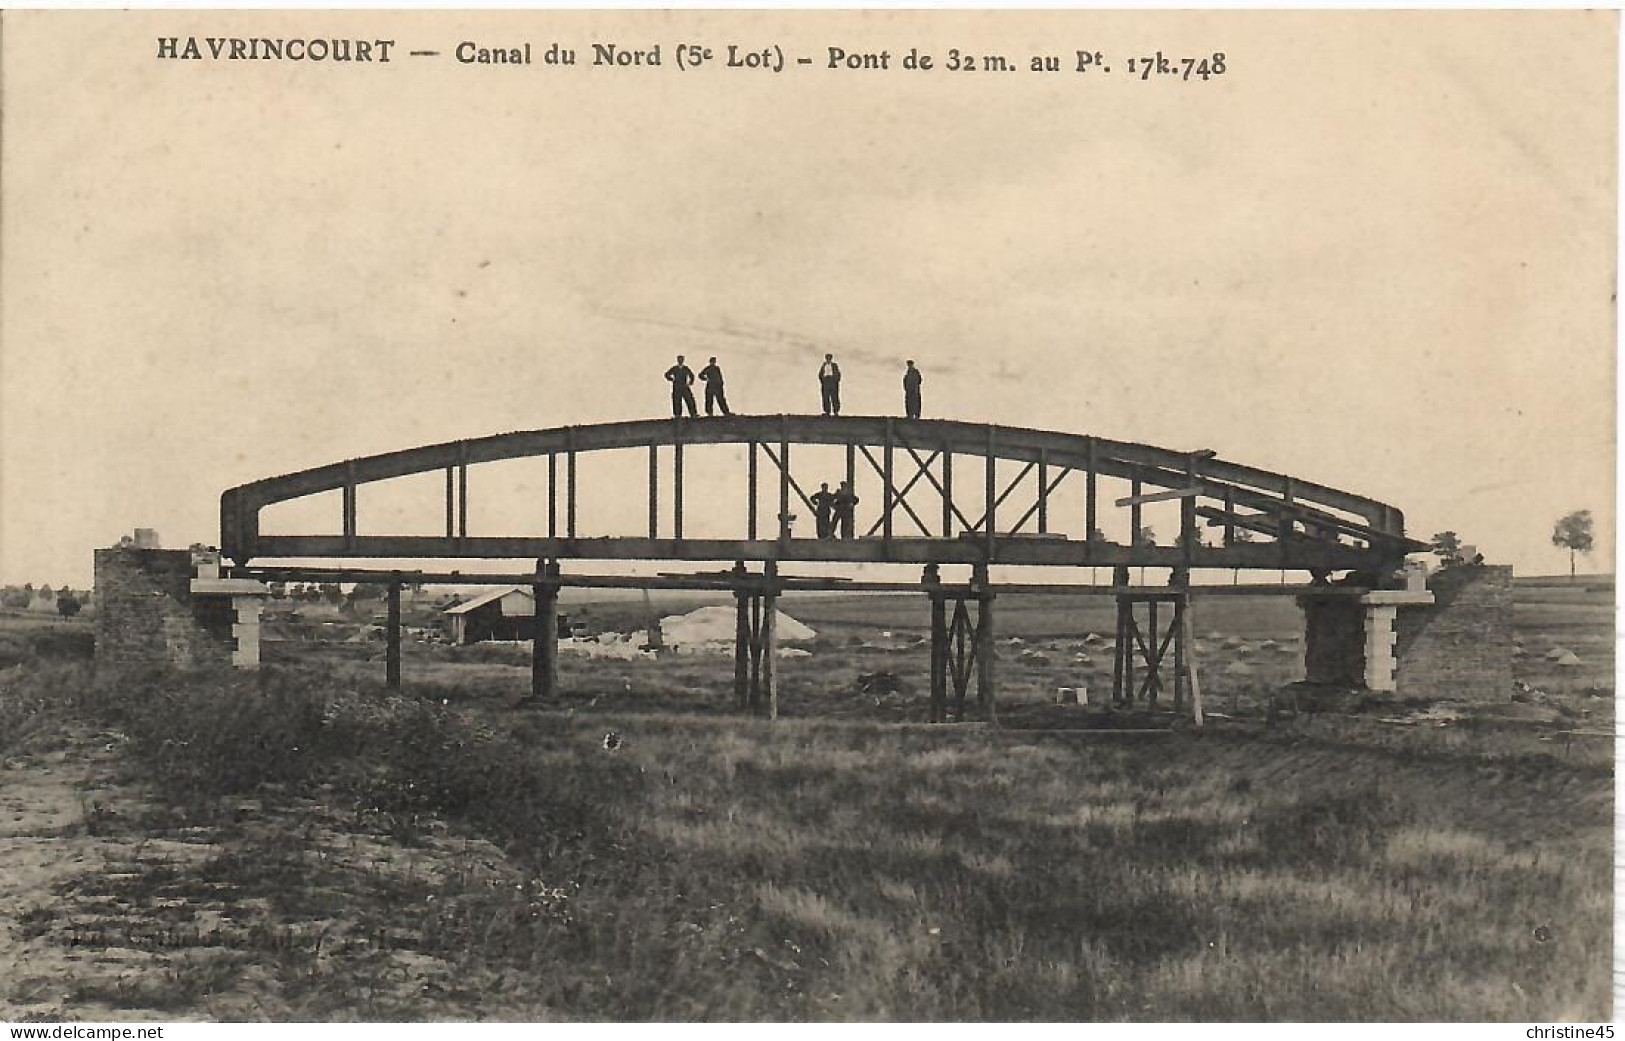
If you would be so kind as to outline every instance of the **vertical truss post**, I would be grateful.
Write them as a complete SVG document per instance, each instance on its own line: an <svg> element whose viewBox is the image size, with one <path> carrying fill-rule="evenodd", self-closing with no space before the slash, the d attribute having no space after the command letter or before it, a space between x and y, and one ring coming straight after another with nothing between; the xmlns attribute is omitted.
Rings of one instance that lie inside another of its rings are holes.
<svg viewBox="0 0 1625 1041"><path fill-rule="evenodd" d="M753 439L749 442L748 453L747 499L747 538L754 542L758 537L758 443Z"/></svg>
<svg viewBox="0 0 1625 1041"><path fill-rule="evenodd" d="M850 491L856 494L856 446L849 442L845 447L845 480ZM855 521L854 523L854 534L856 534Z"/></svg>
<svg viewBox="0 0 1625 1041"><path fill-rule="evenodd" d="M684 447L679 433L678 437L674 439L673 454L674 469L673 492L674 529L673 534L675 539L683 540L684 482Z"/></svg>
<svg viewBox="0 0 1625 1041"><path fill-rule="evenodd" d="M883 478L884 490L882 499L883 507L882 517L883 529L883 540L889 549L893 533L893 512L894 498L897 492L894 471L894 420L890 417L885 418L883 453Z"/></svg>
<svg viewBox="0 0 1625 1041"><path fill-rule="evenodd" d="M1234 544L1236 528L1235 523L1235 506L1234 489L1227 487L1224 494L1224 503L1225 517L1223 533L1224 545L1228 548Z"/></svg>
<svg viewBox="0 0 1625 1041"><path fill-rule="evenodd" d="M1038 479L1037 520L1039 534L1048 534L1048 496L1049 492L1048 477L1048 456L1047 449L1039 448Z"/></svg>
<svg viewBox="0 0 1625 1041"><path fill-rule="evenodd" d="M575 434L574 427L568 427L566 431L567 452L566 457L566 537L573 541L576 537L577 495L577 456L575 448Z"/></svg>
<svg viewBox="0 0 1625 1041"><path fill-rule="evenodd" d="M781 430L779 444L779 480L778 537L781 542L789 540L792 533L790 507L790 443L787 430L788 419L781 419Z"/></svg>
<svg viewBox="0 0 1625 1041"><path fill-rule="evenodd" d="M1139 500L1143 490L1143 482L1137 470L1131 482L1131 494L1134 500L1131 506L1131 534L1130 543L1131 547L1138 547L1142 525L1142 505Z"/></svg>
<svg viewBox="0 0 1625 1041"><path fill-rule="evenodd" d="M455 530L454 521L455 498L454 473L454 467L448 466L445 470L445 537L449 540L453 538Z"/></svg>
<svg viewBox="0 0 1625 1041"><path fill-rule="evenodd" d="M652 540L658 538L659 526L658 522L659 504L659 471L658 444L649 444L647 486L648 537Z"/></svg>
<svg viewBox="0 0 1625 1041"><path fill-rule="evenodd" d="M457 537L460 541L468 536L468 448L466 441L459 441L457 452L458 488L458 526Z"/></svg>
<svg viewBox="0 0 1625 1041"><path fill-rule="evenodd" d="M1180 511L1182 558L1185 569L1191 567L1194 562L1197 533L1196 516L1196 495L1190 494L1180 499ZM1187 486L1193 487L1197 486L1197 473L1198 469L1197 456L1193 453L1187 457Z"/></svg>
<svg viewBox="0 0 1625 1041"><path fill-rule="evenodd" d="M942 448L942 537L953 538L954 508L952 498L952 475L953 471L951 443L944 441Z"/></svg>
<svg viewBox="0 0 1625 1041"><path fill-rule="evenodd" d="M1086 539L1091 556L1096 548L1097 510L1097 450L1096 439L1090 435L1086 440Z"/></svg>
<svg viewBox="0 0 1625 1041"><path fill-rule="evenodd" d="M344 484L342 491L342 528L346 549L353 551L357 529L355 469L354 460L346 460Z"/></svg>
<svg viewBox="0 0 1625 1041"><path fill-rule="evenodd" d="M399 688L401 684L401 593L402 584L399 570L392 573L387 593L386 662L386 686L390 688Z"/></svg>
<svg viewBox="0 0 1625 1041"><path fill-rule="evenodd" d="M557 452L549 452L548 457L548 532L549 538L557 538L558 530L557 519Z"/></svg>
<svg viewBox="0 0 1625 1041"><path fill-rule="evenodd" d="M994 560L996 523L995 519L997 495L996 482L995 427L990 423L986 430L985 485L985 499L986 503L985 518L985 554L988 561Z"/></svg>

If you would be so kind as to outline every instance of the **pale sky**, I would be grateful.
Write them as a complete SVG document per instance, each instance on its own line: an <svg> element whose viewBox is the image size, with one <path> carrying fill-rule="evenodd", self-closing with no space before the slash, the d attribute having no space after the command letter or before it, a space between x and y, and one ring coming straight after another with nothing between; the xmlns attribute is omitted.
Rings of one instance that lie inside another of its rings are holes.
<svg viewBox="0 0 1625 1041"><path fill-rule="evenodd" d="M732 13L6 12L4 16L0 304L0 581L88 585L92 550L139 526L159 529L167 546L217 541L220 491L263 476L462 436L662 415L671 355L721 356L736 411L816 412L816 367L826 349L842 359L848 413L896 412L902 359L920 360L929 414L1193 448L1393 503L1419 538L1448 527L1524 574L1567 570L1548 538L1558 515L1591 507L1600 523L1590 571L1613 568L1617 14L1610 12ZM157 61L156 37L198 35L393 37L390 65ZM674 68L676 41L773 44L818 60L783 72ZM575 69L461 67L449 55L459 41L576 47ZM1204 83L1130 79L1125 58L1161 49L1169 55L1225 53L1227 72ZM909 49L1008 54L1019 72L911 72L894 67ZM663 45L661 69L592 69L592 41ZM830 44L893 53L892 72L823 70ZM533 485L489 480L492 518L532 507ZM1072 73L1076 48L1106 50L1113 75ZM1028 73L1034 54L1060 55L1063 73Z"/></svg>

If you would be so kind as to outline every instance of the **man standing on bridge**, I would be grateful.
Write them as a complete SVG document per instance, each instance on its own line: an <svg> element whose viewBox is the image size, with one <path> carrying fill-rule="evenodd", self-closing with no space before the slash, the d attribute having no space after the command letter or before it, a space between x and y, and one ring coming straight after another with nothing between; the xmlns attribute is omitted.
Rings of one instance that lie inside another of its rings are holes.
<svg viewBox="0 0 1625 1041"><path fill-rule="evenodd" d="M693 371L686 365L684 356L678 355L676 359L677 364L666 371L665 377L671 384L672 409L674 418L680 418L685 405L691 418L697 418L697 407L691 388L695 378Z"/></svg>
<svg viewBox="0 0 1625 1041"><path fill-rule="evenodd" d="M905 400L905 410L907 418L914 419L919 419L921 415L921 386L923 379L913 360L907 360L906 369L902 378Z"/></svg>
<svg viewBox="0 0 1625 1041"><path fill-rule="evenodd" d="M814 508L817 538L822 539L831 538L834 534L834 511L836 503L836 496L830 492L828 485L825 481L809 500Z"/></svg>
<svg viewBox="0 0 1625 1041"><path fill-rule="evenodd" d="M707 366L700 371L699 378L705 385L705 411L708 417L713 415L714 406L719 409L723 416L732 416L726 400L723 374L715 357L711 357Z"/></svg>
<svg viewBox="0 0 1625 1041"><path fill-rule="evenodd" d="M839 389L841 376L839 366L833 360L832 354L826 353L824 362L819 371L819 379L821 390L823 415L838 415L840 411Z"/></svg>
<svg viewBox="0 0 1625 1041"><path fill-rule="evenodd" d="M840 538L849 540L855 538L855 508L859 499L847 481L842 481L833 497L835 522L838 526Z"/></svg>

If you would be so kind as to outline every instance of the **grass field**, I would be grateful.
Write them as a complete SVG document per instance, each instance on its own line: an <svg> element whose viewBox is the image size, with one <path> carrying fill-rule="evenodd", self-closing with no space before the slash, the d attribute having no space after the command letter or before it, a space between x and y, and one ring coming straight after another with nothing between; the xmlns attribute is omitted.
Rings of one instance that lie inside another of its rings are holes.
<svg viewBox="0 0 1625 1041"><path fill-rule="evenodd" d="M1261 640L1287 643L1297 617L1263 605L1196 624L1207 640L1219 718L1201 731L1099 731L1066 725L1093 710L1054 707L1053 684L1110 654L1081 642L1098 622L1002 604L1001 687L1007 729L920 726L925 659L908 621L877 598L786 604L820 633L810 658L787 659L781 721L739 719L730 708L731 663L701 656L626 663L564 659L564 695L552 706L519 705L527 674L518 648L410 648L402 694L380 688L375 646L281 647L288 660L259 676L167 675L97 688L84 665L35 655L0 681L1 857L23 867L0 890L11 928L0 955L0 1018L674 1020L1598 1020L1610 1016L1612 753L1608 742L1563 734L1613 728L1608 594L1520 589L1523 692L1464 692L1439 704L1331 703L1267 724L1260 699L1293 659L1259 652ZM1537 653L1558 642L1579 652L1584 668L1559 671ZM901 681L897 693L864 694L859 677L885 672ZM1225 689L1223 666L1242 657L1262 663Z"/></svg>

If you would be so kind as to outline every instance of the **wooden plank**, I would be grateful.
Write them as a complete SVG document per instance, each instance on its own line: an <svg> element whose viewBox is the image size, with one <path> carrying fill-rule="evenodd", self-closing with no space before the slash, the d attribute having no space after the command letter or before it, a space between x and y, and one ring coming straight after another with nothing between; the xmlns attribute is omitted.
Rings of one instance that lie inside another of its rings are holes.
<svg viewBox="0 0 1625 1041"><path fill-rule="evenodd" d="M1127 507L1185 498L1190 498L1203 493L1203 489L1199 486L1190 486L1144 494L1137 494L1115 500L1115 505L1119 507ZM1138 478L1135 485L1138 486Z"/></svg>

